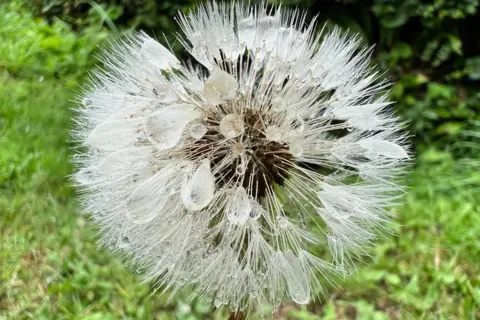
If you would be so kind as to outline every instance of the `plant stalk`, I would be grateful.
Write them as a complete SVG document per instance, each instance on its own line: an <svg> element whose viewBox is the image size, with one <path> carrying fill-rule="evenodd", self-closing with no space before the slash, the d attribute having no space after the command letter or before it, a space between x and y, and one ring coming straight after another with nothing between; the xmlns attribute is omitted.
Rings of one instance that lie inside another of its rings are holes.
<svg viewBox="0 0 480 320"><path fill-rule="evenodd" d="M228 320L245 320L246 318L243 312L231 312L228 318Z"/></svg>

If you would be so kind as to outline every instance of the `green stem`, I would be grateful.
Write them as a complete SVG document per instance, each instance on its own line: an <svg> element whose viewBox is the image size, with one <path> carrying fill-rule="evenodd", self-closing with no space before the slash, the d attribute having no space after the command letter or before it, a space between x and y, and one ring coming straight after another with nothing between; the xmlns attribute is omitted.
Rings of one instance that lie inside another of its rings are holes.
<svg viewBox="0 0 480 320"><path fill-rule="evenodd" d="M228 318L228 320L244 320L246 319L244 313L242 312L231 312Z"/></svg>

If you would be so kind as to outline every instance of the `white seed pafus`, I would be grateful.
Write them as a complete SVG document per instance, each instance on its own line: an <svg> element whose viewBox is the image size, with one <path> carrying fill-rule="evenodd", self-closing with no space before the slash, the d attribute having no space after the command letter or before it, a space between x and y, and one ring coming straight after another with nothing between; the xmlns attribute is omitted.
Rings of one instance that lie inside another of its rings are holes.
<svg viewBox="0 0 480 320"><path fill-rule="evenodd" d="M180 62L170 50L142 32L128 36L112 45L103 55L104 67L94 75L91 83L78 98L79 106L75 136L84 151L73 158L78 170L73 176L82 192L82 204L102 232L101 243L126 257L144 271L146 280L177 292L186 287L193 289L187 294L208 299L217 306L226 306L232 311L251 311L266 304L277 306L283 300L306 305L318 295L332 273L347 275L355 268L352 262L363 255L390 218L389 210L405 189L396 182L410 158L407 135L401 132L402 124L392 113L387 91L389 84L381 80L369 61L371 49L363 47L359 37L346 35L335 29L318 36L315 24L308 25L303 14L278 7L271 11L265 3L251 7L240 4L208 2L198 10L179 15L178 21L184 34L181 43L197 62ZM330 252L324 257L315 256L315 252Z"/></svg>

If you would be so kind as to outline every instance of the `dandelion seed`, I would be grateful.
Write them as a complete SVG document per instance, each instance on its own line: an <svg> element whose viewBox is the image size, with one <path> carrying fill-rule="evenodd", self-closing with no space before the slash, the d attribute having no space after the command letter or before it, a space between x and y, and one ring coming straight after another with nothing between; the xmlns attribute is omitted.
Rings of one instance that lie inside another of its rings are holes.
<svg viewBox="0 0 480 320"><path fill-rule="evenodd" d="M385 91L388 86L369 65L370 49L363 48L358 37L345 36L337 29L315 36L315 24L307 25L303 14L277 7L269 11L265 3L254 7L210 2L178 19L185 36L180 42L206 72L181 62L166 48L144 33L128 36L103 54L104 71L97 73L83 95L79 97L76 137L87 151L73 158L79 168L75 175L78 185L85 191L83 203L103 232L102 244L126 254L146 278L175 292L189 284L194 294L211 300L215 306L227 305L232 311L251 310L265 303L279 306L280 301L290 299L299 304L307 304L323 287L318 277L339 273L347 275L354 269L353 261L362 255L389 218L387 209L395 203L403 188L394 182L410 157L400 122L389 111L390 104ZM316 245L330 251L330 258L315 257L312 250Z"/></svg>

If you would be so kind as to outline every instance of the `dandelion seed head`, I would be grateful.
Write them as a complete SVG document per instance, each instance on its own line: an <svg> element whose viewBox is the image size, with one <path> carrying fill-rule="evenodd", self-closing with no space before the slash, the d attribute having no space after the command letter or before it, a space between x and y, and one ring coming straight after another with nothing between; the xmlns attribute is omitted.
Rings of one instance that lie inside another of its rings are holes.
<svg viewBox="0 0 480 320"><path fill-rule="evenodd" d="M395 204L403 188L395 182L410 157L401 123L392 113L386 93L388 85L369 63L371 49L363 47L358 37L345 36L337 29L315 34L315 23L305 24L305 14L277 7L271 10L264 4L251 7L239 4L227 5L211 2L177 18L184 35L180 41L198 64L180 62L171 51L141 31L114 44L103 55L104 70L94 74L91 84L79 98L76 136L86 151L75 157L78 168L75 179L84 192L83 205L100 227L103 244L123 254L157 286L174 293L188 285L193 296L204 296L217 306L226 305L235 312L267 303L277 305L286 298L304 305L320 294L324 282L318 279L337 273L350 274L356 259L362 256L388 220L388 208ZM319 257L317 248L330 252Z"/></svg>

